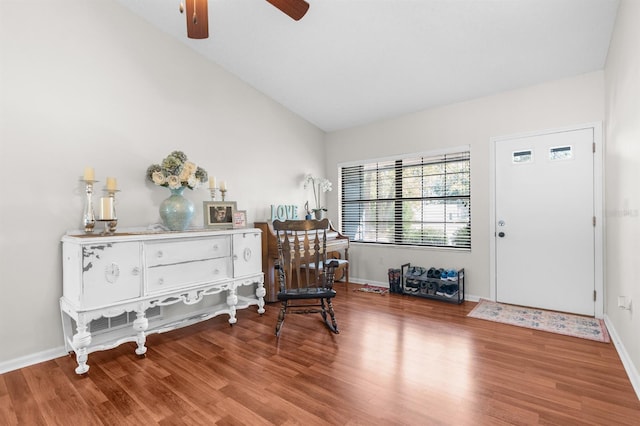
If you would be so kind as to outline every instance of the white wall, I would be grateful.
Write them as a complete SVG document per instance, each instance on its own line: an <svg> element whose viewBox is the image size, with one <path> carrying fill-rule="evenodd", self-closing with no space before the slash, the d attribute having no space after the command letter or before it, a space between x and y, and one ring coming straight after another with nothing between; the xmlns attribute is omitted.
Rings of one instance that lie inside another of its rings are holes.
<svg viewBox="0 0 640 426"><path fill-rule="evenodd" d="M605 278L607 318L618 336L613 336L619 351L636 389L636 393L640 396L640 340L637 335L640 328L640 271L637 266L640 255L640 57L640 25L640 2L623 0L618 11L617 20L607 60L605 72L606 102L606 150L605 154L606 230L606 255ZM617 307L618 295L631 298L632 310L622 310Z"/></svg>
<svg viewBox="0 0 640 426"><path fill-rule="evenodd" d="M58 300L62 292L60 238L67 230L80 228L84 197L79 182L85 166L94 166L101 190L108 175L116 177L121 191L117 197L119 228L144 226L159 221L158 204L169 195L168 190L145 182L146 167L163 159L169 152L179 148L216 178L228 181L228 199L237 201L239 209L247 209L249 222L267 219L270 204L284 203L302 206L307 195L302 186L303 173L321 174L324 162L323 132L298 117L184 46L141 20L118 3L108 0L22 1L2 0L0 16L0 184L0 362L58 348L63 345ZM186 193L197 204L210 198L207 189ZM276 151L288 153L290 167L275 169L279 156ZM201 208L197 210L196 224L202 224Z"/></svg>
<svg viewBox="0 0 640 426"><path fill-rule="evenodd" d="M571 125L602 121L604 117L603 99L604 91L603 72L595 72L575 77L421 112L366 126L332 133L327 136L327 174L332 181L337 182L337 165L341 162L441 149L465 145L471 145L472 201L472 251L468 252L427 249L377 247L370 245L352 244L350 275L360 281L383 283L387 281L387 269L407 262L426 267L464 267L466 272L466 291L473 297L490 297L489 265L489 142L492 137L563 127ZM337 198L333 197L328 207L333 219L337 222Z"/></svg>

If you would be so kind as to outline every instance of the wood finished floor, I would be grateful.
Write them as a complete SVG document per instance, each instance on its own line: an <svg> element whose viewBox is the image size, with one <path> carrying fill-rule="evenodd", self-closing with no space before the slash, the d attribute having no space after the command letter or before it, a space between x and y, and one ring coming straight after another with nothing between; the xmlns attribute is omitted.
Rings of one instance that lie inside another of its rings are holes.
<svg viewBox="0 0 640 426"><path fill-rule="evenodd" d="M74 374L75 357L64 357L0 375L0 425L295 425L522 425L539 424L568 425L640 425L640 405L613 345L510 326L466 317L476 303L457 305L406 296L355 292L339 283L335 308L341 335L329 334L317 315L292 315L286 319L279 341L274 334L278 306L269 303L266 315L258 316L254 307L238 312L238 323L231 327L222 316L187 328L149 337L147 357L137 358L132 344L89 355L90 372L85 377Z"/></svg>

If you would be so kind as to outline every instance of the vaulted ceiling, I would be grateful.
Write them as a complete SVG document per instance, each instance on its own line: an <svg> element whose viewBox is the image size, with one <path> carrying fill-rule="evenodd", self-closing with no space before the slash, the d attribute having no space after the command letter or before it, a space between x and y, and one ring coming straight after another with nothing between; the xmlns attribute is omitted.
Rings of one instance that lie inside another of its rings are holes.
<svg viewBox="0 0 640 426"><path fill-rule="evenodd" d="M186 35L186 17L178 12L180 0L117 0L146 20L234 74L247 83L325 131L339 130L434 107L603 69L618 7L618 0L309 0L309 12L299 21L295 21L264 0L209 0L209 39L189 40Z"/></svg>

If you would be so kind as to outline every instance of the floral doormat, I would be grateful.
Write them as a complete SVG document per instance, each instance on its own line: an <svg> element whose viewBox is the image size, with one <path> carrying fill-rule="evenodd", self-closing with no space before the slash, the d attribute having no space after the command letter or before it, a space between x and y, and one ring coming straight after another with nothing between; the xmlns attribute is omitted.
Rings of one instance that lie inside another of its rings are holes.
<svg viewBox="0 0 640 426"><path fill-rule="evenodd" d="M470 317L497 322L533 329L602 342L609 342L610 339L603 320L576 315L517 306L499 303L482 299L468 315Z"/></svg>
<svg viewBox="0 0 640 426"><path fill-rule="evenodd" d="M375 293L383 295L387 294L389 291L389 289L384 287L374 286L367 284L365 284L353 290L355 293L355 291L362 292Z"/></svg>

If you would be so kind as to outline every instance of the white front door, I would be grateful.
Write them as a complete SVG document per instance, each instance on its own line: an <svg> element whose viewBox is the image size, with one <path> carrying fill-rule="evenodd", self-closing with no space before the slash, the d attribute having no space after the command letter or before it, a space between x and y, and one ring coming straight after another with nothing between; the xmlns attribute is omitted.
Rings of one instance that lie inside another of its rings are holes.
<svg viewBox="0 0 640 426"><path fill-rule="evenodd" d="M594 168L594 127L495 141L495 299L500 302L593 316L595 307L594 295L595 285Z"/></svg>

